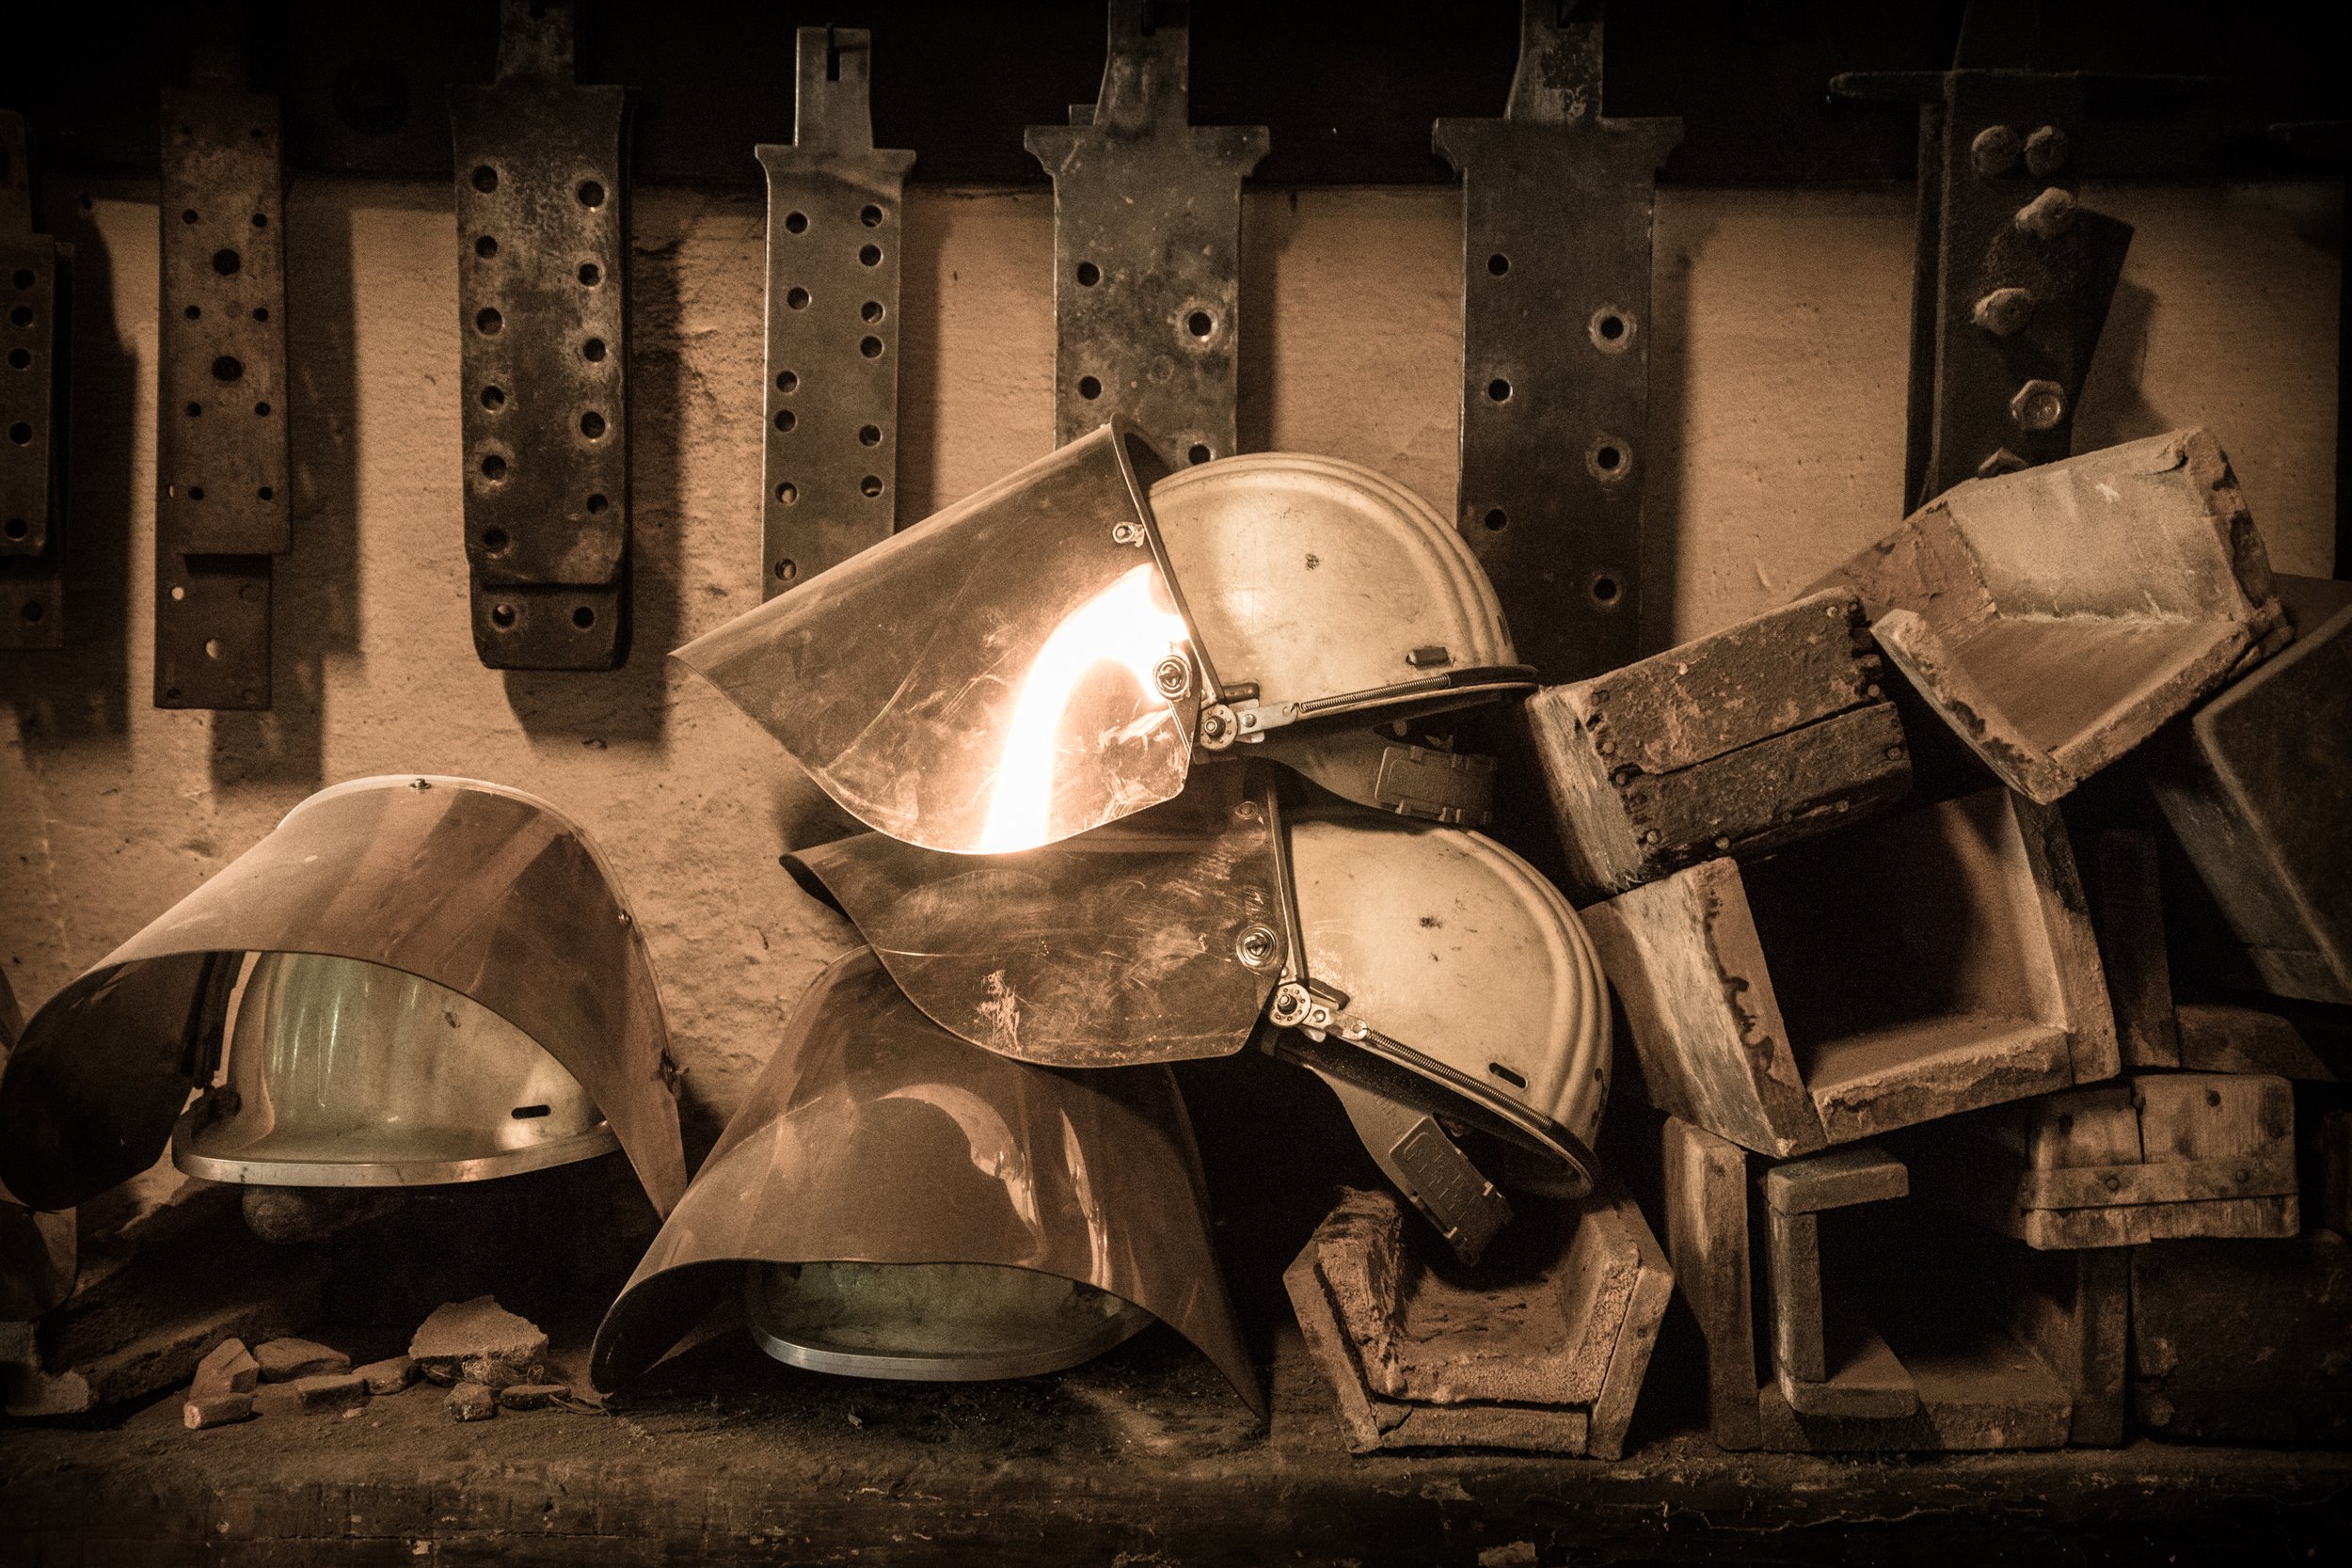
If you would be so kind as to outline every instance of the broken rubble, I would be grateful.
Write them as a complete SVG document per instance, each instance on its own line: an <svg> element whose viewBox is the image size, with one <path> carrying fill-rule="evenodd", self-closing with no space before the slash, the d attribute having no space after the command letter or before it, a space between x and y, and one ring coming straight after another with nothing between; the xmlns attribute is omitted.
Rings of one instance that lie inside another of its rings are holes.
<svg viewBox="0 0 2352 1568"><path fill-rule="evenodd" d="M422 1375L445 1386L468 1381L494 1389L536 1382L548 1347L548 1337L529 1321L500 1307L493 1296L484 1295L463 1303L448 1303L436 1309L417 1331L407 1353Z"/></svg>
<svg viewBox="0 0 2352 1568"><path fill-rule="evenodd" d="M543 1408L568 1398L570 1391L567 1386L560 1384L530 1384L511 1386L498 1391L498 1401L505 1409L527 1410Z"/></svg>
<svg viewBox="0 0 2352 1568"><path fill-rule="evenodd" d="M222 1341L199 1363L189 1389L191 1399L225 1393L250 1394L258 1384L261 1374L258 1363L242 1339L231 1338Z"/></svg>
<svg viewBox="0 0 2352 1568"><path fill-rule="evenodd" d="M254 1394L247 1391L218 1390L191 1396L183 1404L183 1418L184 1427L190 1430L200 1430L250 1419L256 1413Z"/></svg>
<svg viewBox="0 0 2352 1568"><path fill-rule="evenodd" d="M348 1372L351 1366L350 1356L315 1342L298 1338L278 1338L263 1342L252 1351L262 1381L274 1383Z"/></svg>
<svg viewBox="0 0 2352 1568"><path fill-rule="evenodd" d="M364 1365L356 1369L355 1374L363 1380L371 1395L388 1395L401 1392L413 1383L417 1375L414 1361L406 1355L398 1355Z"/></svg>
<svg viewBox="0 0 2352 1568"><path fill-rule="evenodd" d="M453 1419L463 1422L491 1418L498 1414L498 1401L492 1390L482 1384L468 1381L455 1384L445 1398L445 1405Z"/></svg>

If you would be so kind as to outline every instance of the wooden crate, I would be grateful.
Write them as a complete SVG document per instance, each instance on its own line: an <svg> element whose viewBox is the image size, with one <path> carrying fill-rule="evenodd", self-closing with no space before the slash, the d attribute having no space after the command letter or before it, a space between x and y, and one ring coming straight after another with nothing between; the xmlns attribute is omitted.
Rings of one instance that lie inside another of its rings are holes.
<svg viewBox="0 0 2352 1568"><path fill-rule="evenodd" d="M2262 1242L2194 1240L2163 1241L2132 1249L2133 1404L2140 1425L2153 1435L2210 1442L2313 1445L2352 1443L2352 1246L2339 1231L2314 1227L2295 1238Z"/></svg>
<svg viewBox="0 0 2352 1568"><path fill-rule="evenodd" d="M2043 805L2058 800L2288 636L2263 546L2217 440L2201 428L2137 441L1954 487L1814 586L1851 590L1865 604L1877 642L1915 690L2003 782Z"/></svg>
<svg viewBox="0 0 2352 1568"><path fill-rule="evenodd" d="M2216 980L2315 1003L2352 1004L2352 582L2280 577L2280 591L2298 635L2291 647L2203 705L2188 725L2150 750L2148 782L2193 879L2195 953L2212 957Z"/></svg>
<svg viewBox="0 0 2352 1568"><path fill-rule="evenodd" d="M1719 1447L1792 1451L1939 1451L2118 1444L2123 1433L2127 1261L2123 1248L2047 1255L1913 1209L1906 1166L1874 1146L1856 1146L1775 1165L1673 1117L1665 1130L1669 1246L1706 1347L1710 1431Z"/></svg>
<svg viewBox="0 0 2352 1568"><path fill-rule="evenodd" d="M2295 1235L2299 1227L2293 1085L2277 1076L2180 1071L2142 1073L1916 1129L1899 1146L1934 1203L2041 1250L2122 1246L2179 1237L2277 1238Z"/></svg>
<svg viewBox="0 0 2352 1568"><path fill-rule="evenodd" d="M1581 915L1623 1003L1652 1104L1759 1153L1794 1156L1946 1116L2113 1076L2120 1067L2108 1001L2065 830L2055 812L1997 789L1883 816L1743 867L1726 858L1710 861L1589 908Z"/></svg>
<svg viewBox="0 0 2352 1568"><path fill-rule="evenodd" d="M1851 822L1909 792L1910 763L1901 724L1880 685L1883 668L1851 593L1820 593L1596 678L1542 689L1524 706L1567 868L1566 890L1577 902L1602 898L1716 855L1756 855Z"/></svg>
<svg viewBox="0 0 2352 1568"><path fill-rule="evenodd" d="M1283 1275L1311 1357L1333 1389L1349 1449L1359 1453L1393 1449L1477 1447L1617 1459L1673 1285L1665 1258L1631 1199L1607 1196L1545 1209L1531 1202L1476 1271L1456 1268L1387 1192L1347 1192Z"/></svg>

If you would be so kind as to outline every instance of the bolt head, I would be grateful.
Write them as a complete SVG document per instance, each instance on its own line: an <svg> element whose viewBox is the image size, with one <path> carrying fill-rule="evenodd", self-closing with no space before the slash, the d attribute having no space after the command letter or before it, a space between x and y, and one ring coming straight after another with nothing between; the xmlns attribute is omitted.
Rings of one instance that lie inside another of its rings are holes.
<svg viewBox="0 0 2352 1568"><path fill-rule="evenodd" d="M2030 291L2018 287L2004 287L1991 290L1977 301L1972 311L1972 320L1977 326L2000 337L2011 336L2026 325L2033 312L2035 302Z"/></svg>
<svg viewBox="0 0 2352 1568"><path fill-rule="evenodd" d="M1171 698L1182 696L1190 686L1190 669L1188 661L1182 657L1172 656L1160 661L1154 670L1155 686L1163 695Z"/></svg>
<svg viewBox="0 0 2352 1568"><path fill-rule="evenodd" d="M2072 194L2054 185L2046 189L2017 213L2014 222L2019 230L2038 240L2048 242L2071 230L2079 212L2079 204Z"/></svg>
<svg viewBox="0 0 2352 1568"><path fill-rule="evenodd" d="M2045 178L2066 166L2071 150L2070 139L2063 131L2050 124L2036 129L2026 138L2023 150L2026 166L2033 175Z"/></svg>
<svg viewBox="0 0 2352 1568"><path fill-rule="evenodd" d="M2025 145L2016 131L2006 125L1993 125L1979 132L1970 144L1970 155L1972 166L1980 177L1993 178L2012 172L2019 161Z"/></svg>
<svg viewBox="0 0 2352 1568"><path fill-rule="evenodd" d="M2041 378L2026 381L2012 397L2010 407L2012 418L2020 429L2035 434L2053 430L2064 418L2067 410L2064 390L2056 382Z"/></svg>
<svg viewBox="0 0 2352 1568"><path fill-rule="evenodd" d="M1262 968L1272 962L1278 955L1279 943L1273 931L1263 926L1250 926L1242 931L1236 941L1236 952L1242 962L1253 969Z"/></svg>
<svg viewBox="0 0 2352 1568"><path fill-rule="evenodd" d="M1997 450L1980 462L1976 470L1976 478L1988 479L2021 470L2029 466L2025 459L2004 446Z"/></svg>

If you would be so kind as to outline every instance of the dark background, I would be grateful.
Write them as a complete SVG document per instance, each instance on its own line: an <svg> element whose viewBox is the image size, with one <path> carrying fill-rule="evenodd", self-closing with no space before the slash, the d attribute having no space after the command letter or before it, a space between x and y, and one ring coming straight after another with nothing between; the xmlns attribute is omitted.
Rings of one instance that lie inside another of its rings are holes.
<svg viewBox="0 0 2352 1568"><path fill-rule="evenodd" d="M586 0L578 8L580 79L636 88L635 177L647 182L755 187L754 143L790 139L795 27L831 23L872 29L877 143L918 150L914 181L948 184L1043 184L1021 132L1096 95L1106 33L1103 0L1057 0L998 8L908 0L850 0L828 7L742 0ZM1691 184L1804 184L1905 179L1914 168L1915 119L1899 105L1832 102L1826 85L1839 71L1934 71L1951 65L1963 10L1954 0L1620 0L1609 17L1606 114L1682 116L1688 134L1661 178ZM1518 49L1514 0L1413 6L1379 0L1197 0L1191 7L1194 120L1268 124L1273 147L1257 178L1267 184L1421 183L1452 178L1429 149L1434 118L1501 114ZM2141 77L2196 75L2201 84L2102 87L2081 157L2088 176L2222 179L2314 167L2266 133L2271 124L2343 115L2342 10L2329 5L2084 2L1979 8L1975 28L1988 48L1972 61ZM284 95L290 165L300 170L427 177L451 173L444 85L489 78L497 31L497 0L421 0L406 5L257 3L222 7L246 28L255 86ZM184 80L187 39L207 7L87 4L22 10L0 56L0 104L28 115L41 159L53 169L136 170L156 166L155 91Z"/></svg>

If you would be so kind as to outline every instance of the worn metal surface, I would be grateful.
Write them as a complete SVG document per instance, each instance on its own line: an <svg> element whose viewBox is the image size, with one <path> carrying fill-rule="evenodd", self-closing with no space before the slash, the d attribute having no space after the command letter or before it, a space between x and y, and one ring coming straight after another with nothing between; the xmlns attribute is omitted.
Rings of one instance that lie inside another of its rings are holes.
<svg viewBox="0 0 2352 1568"><path fill-rule="evenodd" d="M449 88L455 157L465 474L464 520L475 647L485 665L500 669L608 670L627 658L629 490L626 292L628 217L624 87L575 85L573 11L566 0L503 0L496 81Z"/></svg>
<svg viewBox="0 0 2352 1568"><path fill-rule="evenodd" d="M1319 1073L1339 1101L1352 1127L1379 1169L1446 1242L1462 1264L1474 1266L1491 1241L1513 1219L1513 1207L1500 1189L1480 1170L1427 1109L1375 1095L1343 1079Z"/></svg>
<svg viewBox="0 0 2352 1568"><path fill-rule="evenodd" d="M1682 137L1679 119L1603 118L1601 8L1522 0L1520 56L1502 119L1437 120L1433 145L1463 177L1463 372L1456 521L1500 592L1520 655L1549 682L1588 676L1630 661L1637 655L1643 497L1652 455L1647 438L1653 210L1656 171Z"/></svg>
<svg viewBox="0 0 2352 1568"><path fill-rule="evenodd" d="M385 777L341 784L297 805L268 836L62 990L32 1018L0 1081L0 1182L40 1208L67 1208L146 1169L162 1150L192 1086L209 1083L218 1061L228 1001L243 953L310 954L383 966L456 991L515 1025L578 1079L608 1119L655 1206L666 1213L686 1183L665 1026L654 975L636 925L599 855L579 829L550 806L522 793L459 778Z"/></svg>
<svg viewBox="0 0 2352 1568"><path fill-rule="evenodd" d="M1069 1069L1158 1062L1231 1053L1246 1046L1288 957L1271 774L1227 762L1200 768L1177 799L1061 842L1013 855L943 855L871 832L801 850L787 858L797 879L845 911L907 995L938 1024L973 1042L1019 1060Z"/></svg>
<svg viewBox="0 0 2352 1568"><path fill-rule="evenodd" d="M767 176L767 331L762 597L771 597L893 533L896 526L901 190L914 152L874 148L870 110L871 34L863 28L798 28L794 139L754 148Z"/></svg>
<svg viewBox="0 0 2352 1568"><path fill-rule="evenodd" d="M40 1212L17 1201L4 1184L0 1184L0 1323L31 1321L64 1300L72 1291L77 1264L77 1224L73 1211ZM6 973L0 973L0 1076L5 1076L8 1058L16 1042L24 1022Z"/></svg>
<svg viewBox="0 0 2352 1568"><path fill-rule="evenodd" d="M592 1097L563 1065L507 1020L450 989L379 964L305 954L257 955L232 1000L224 1037L224 1070L175 1124L171 1150L178 1168L207 1180L306 1189L453 1183L510 1175L610 1152L619 1145Z"/></svg>
<svg viewBox="0 0 2352 1568"><path fill-rule="evenodd" d="M1834 79L1833 94L1920 103L1916 270L1915 279L1904 510L1916 508L1958 483L2064 457L2071 451L2074 416L2132 236L2131 225L2080 206L2076 197L2086 82L2080 73L1957 68L1945 73L1855 73Z"/></svg>
<svg viewBox="0 0 2352 1568"><path fill-rule="evenodd" d="M676 656L770 731L835 800L870 826L913 845L952 852L1009 852L1057 841L1172 798L1183 787L1208 673L1175 598L1130 453L1133 434L1120 424L1059 450L832 570L805 590L773 599L678 651Z"/></svg>
<svg viewBox="0 0 2352 1568"><path fill-rule="evenodd" d="M162 173L154 703L161 707L262 710L271 706L273 557L292 548L283 223L278 103L274 96L244 92L242 58L234 49L214 49L199 55L186 90L166 90L161 103Z"/></svg>
<svg viewBox="0 0 2352 1568"><path fill-rule="evenodd" d="M1262 1418L1266 1410L1255 1370L1233 1322L1212 1242L1198 1152L1173 1076L1163 1067L1059 1074L976 1049L931 1022L901 993L869 950L859 949L834 962L802 996L766 1069L596 1333L592 1375L602 1389L629 1383L664 1356L751 1263L855 1262L886 1265L983 1264L1021 1268L1089 1286L1146 1310L1192 1341Z"/></svg>
<svg viewBox="0 0 2352 1568"><path fill-rule="evenodd" d="M1189 33L1185 8L1142 0L1110 0L1108 54L1097 103L1071 106L1069 126L1029 126L1024 141L1055 182L1056 441L1067 444L1116 416L1131 420L1173 466L1200 463L1235 453L1241 185L1270 146L1265 126L1193 126L1189 120Z"/></svg>
<svg viewBox="0 0 2352 1568"><path fill-rule="evenodd" d="M68 396L67 314L72 248L35 230L29 140L24 118L0 109L0 649L62 647L64 639L62 539Z"/></svg>

